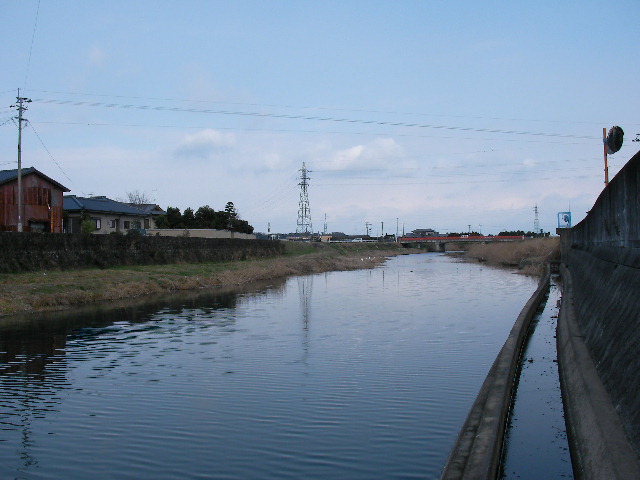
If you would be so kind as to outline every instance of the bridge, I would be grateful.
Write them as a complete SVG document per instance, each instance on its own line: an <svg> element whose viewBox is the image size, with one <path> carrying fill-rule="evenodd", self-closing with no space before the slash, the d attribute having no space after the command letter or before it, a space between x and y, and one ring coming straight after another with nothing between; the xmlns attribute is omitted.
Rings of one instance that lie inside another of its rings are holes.
<svg viewBox="0 0 640 480"><path fill-rule="evenodd" d="M494 236L472 235L459 235L457 236L430 236L422 237L404 236L399 238L398 241L400 243L405 247L424 244L435 246L436 251L446 251L446 243L482 243L505 242L521 241L525 238L523 235L513 236Z"/></svg>

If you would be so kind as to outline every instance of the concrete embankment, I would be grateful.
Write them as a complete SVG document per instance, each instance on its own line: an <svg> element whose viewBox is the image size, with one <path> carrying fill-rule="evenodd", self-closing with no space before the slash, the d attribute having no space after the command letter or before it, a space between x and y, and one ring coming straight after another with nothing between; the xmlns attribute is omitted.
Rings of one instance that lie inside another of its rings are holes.
<svg viewBox="0 0 640 480"><path fill-rule="evenodd" d="M589 479L619 479L640 478L640 187L640 153L633 157L603 191L586 218L573 228L560 230L563 280L563 297L558 324L558 345L559 367L567 425L575 477Z"/></svg>
<svg viewBox="0 0 640 480"><path fill-rule="evenodd" d="M561 236L561 270L563 281L563 296L558 322L557 346L560 378L574 474L576 479L623 479L640 478L640 180L640 153L637 153L603 191L586 218L572 229L559 229ZM527 312L535 313L537 297L543 295L539 289L523 310L485 381L454 447L441 478L446 479L492 479L497 477L505 425L518 357L528 324L522 317Z"/></svg>
<svg viewBox="0 0 640 480"><path fill-rule="evenodd" d="M575 478L594 479L623 479L640 478L640 469L637 456L625 432L625 424L632 435L634 428L634 413L632 405L638 401L636 393L638 384L626 384L636 375L626 371L633 362L624 360L637 357L637 339L640 331L636 328L632 331L610 325L612 335L603 335L603 331L596 332L595 347L605 351L605 362L595 363L578 320L578 315L585 319L585 308L588 312L586 326L589 330L600 330L595 321L593 313L609 303L609 294L600 292L585 301L584 294L586 290L582 284L576 289L571 274L564 265L561 270L564 285L562 304L559 316L557 337L559 369L567 429ZM617 402L609 392L621 397ZM602 378L599 370L609 372ZM594 275L590 283L599 283ZM621 390L615 383L623 381ZM583 260L585 265L591 263ZM589 312L590 307L596 309Z"/></svg>
<svg viewBox="0 0 640 480"><path fill-rule="evenodd" d="M455 443L441 477L442 480L459 479L495 479L499 471L503 440L520 357L530 323L549 288L550 278L548 270L541 279L537 289L520 313L506 341L493 364L480 390Z"/></svg>

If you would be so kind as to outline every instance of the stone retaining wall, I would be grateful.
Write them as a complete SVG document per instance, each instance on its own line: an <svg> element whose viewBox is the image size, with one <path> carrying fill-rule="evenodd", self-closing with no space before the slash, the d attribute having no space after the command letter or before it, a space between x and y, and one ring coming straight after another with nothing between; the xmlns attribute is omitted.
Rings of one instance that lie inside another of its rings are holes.
<svg viewBox="0 0 640 480"><path fill-rule="evenodd" d="M0 273L96 267L103 268L124 265L139 265L177 263L220 262L272 256L283 253L285 247L280 241L199 238L113 235L51 234L0 232Z"/></svg>

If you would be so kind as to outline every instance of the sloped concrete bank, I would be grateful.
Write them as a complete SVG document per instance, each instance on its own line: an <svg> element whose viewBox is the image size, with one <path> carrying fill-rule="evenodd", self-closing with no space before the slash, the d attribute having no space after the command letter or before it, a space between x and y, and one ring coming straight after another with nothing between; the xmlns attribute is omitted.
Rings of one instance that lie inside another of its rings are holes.
<svg viewBox="0 0 640 480"><path fill-rule="evenodd" d="M558 347L559 369L574 475L578 479L619 479L640 478L640 168L640 152L635 154L603 191L584 220L571 229L560 229L563 285L563 298L558 321Z"/></svg>
<svg viewBox="0 0 640 480"><path fill-rule="evenodd" d="M633 434L637 435L638 371L638 346L639 328L626 328L620 325L626 319L632 320L634 316L624 317L606 314L610 299L615 298L606 286L611 280L610 275L598 276L589 273L587 281L583 275L589 263L600 263L596 260L589 261L583 258L577 276L580 280L576 283L566 266L560 266L563 282L563 298L558 320L557 344L559 369L566 423L575 479L623 479L640 478L640 465L631 441ZM604 357L592 357L593 350L599 352ZM618 270L611 263L605 270ZM624 310L625 306L619 303L618 308ZM585 329L580 328L579 323L585 324ZM636 305L638 290L636 285ZM593 358L603 358L596 362ZM637 271L635 282L639 279Z"/></svg>
<svg viewBox="0 0 640 480"><path fill-rule="evenodd" d="M496 479L499 471L503 440L520 357L530 323L548 291L550 283L549 268L542 277L537 289L522 310L514 324L508 337L492 366L480 390L456 441L441 475L442 480L463 479Z"/></svg>

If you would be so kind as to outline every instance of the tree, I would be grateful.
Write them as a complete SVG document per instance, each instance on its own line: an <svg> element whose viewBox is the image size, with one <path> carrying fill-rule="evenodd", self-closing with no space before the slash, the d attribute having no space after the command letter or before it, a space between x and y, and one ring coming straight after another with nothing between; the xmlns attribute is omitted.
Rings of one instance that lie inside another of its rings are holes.
<svg viewBox="0 0 640 480"><path fill-rule="evenodd" d="M192 208L188 208L181 214L179 209L174 207L168 207L165 215L158 216L156 220L156 227L162 229L170 228L174 229L179 228L194 228L228 230L251 234L255 230L248 222L240 218L233 202L228 202L223 211L217 211L207 205L198 208L195 214Z"/></svg>
<svg viewBox="0 0 640 480"><path fill-rule="evenodd" d="M135 190L131 192L127 192L127 201L123 203L131 203L137 205L149 204L152 203L152 198L145 192L140 192L139 190Z"/></svg>
<svg viewBox="0 0 640 480"><path fill-rule="evenodd" d="M141 230L141 223L139 220L136 220L132 221L132 228L127 231L127 236L140 236L142 235Z"/></svg>
<svg viewBox="0 0 640 480"><path fill-rule="evenodd" d="M228 218L233 219L237 218L238 214L233 203L234 202L227 202L226 206L225 207L225 212L228 216Z"/></svg>
<svg viewBox="0 0 640 480"><path fill-rule="evenodd" d="M84 212L81 216L81 222L80 224L81 228L81 232L84 234L89 234L93 233L95 229L95 225L92 219L85 213Z"/></svg>
<svg viewBox="0 0 640 480"><path fill-rule="evenodd" d="M198 208L195 214L195 225L199 228L217 228L217 213L214 209L207 205Z"/></svg>
<svg viewBox="0 0 640 480"><path fill-rule="evenodd" d="M254 230L254 227L252 226L245 220L237 219L237 218L233 220L232 221L231 230L236 231L241 233L252 234Z"/></svg>
<svg viewBox="0 0 640 480"><path fill-rule="evenodd" d="M189 208L185 209L182 215L182 221L184 228L192 228L196 227L196 222L193 210L189 207Z"/></svg>
<svg viewBox="0 0 640 480"><path fill-rule="evenodd" d="M167 216L168 215L162 214L155 218L155 224L156 228L161 229L166 229L170 228L169 223Z"/></svg>
<svg viewBox="0 0 640 480"><path fill-rule="evenodd" d="M183 228L184 226L182 220L182 216L179 208L173 207L168 207L166 216L167 218L168 228Z"/></svg>

